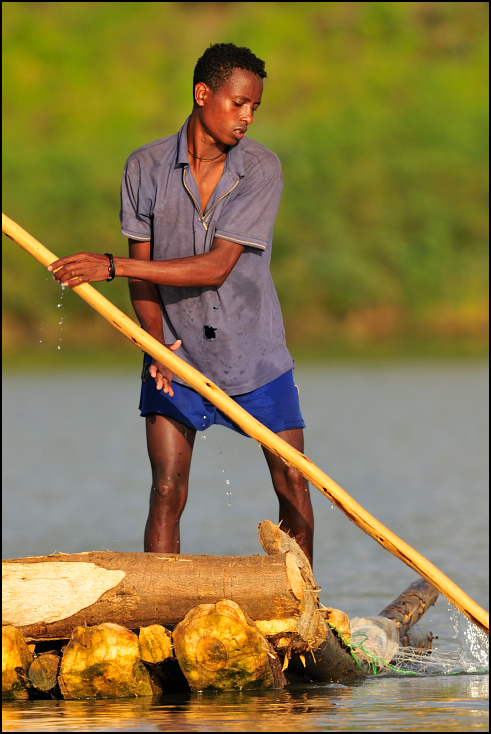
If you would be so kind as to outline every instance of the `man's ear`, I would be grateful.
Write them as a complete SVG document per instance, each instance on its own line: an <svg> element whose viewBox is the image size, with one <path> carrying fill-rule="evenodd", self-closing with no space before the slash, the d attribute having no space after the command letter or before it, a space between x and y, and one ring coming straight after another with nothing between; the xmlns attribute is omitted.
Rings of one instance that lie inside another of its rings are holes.
<svg viewBox="0 0 491 734"><path fill-rule="evenodd" d="M198 106L203 107L206 101L211 93L211 89L203 82L199 82L195 85L194 94L195 102Z"/></svg>

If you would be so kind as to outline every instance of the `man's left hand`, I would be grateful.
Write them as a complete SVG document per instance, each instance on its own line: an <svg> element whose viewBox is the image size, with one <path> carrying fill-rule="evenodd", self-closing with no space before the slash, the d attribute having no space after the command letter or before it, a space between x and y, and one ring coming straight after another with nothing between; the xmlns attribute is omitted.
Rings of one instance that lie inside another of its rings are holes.
<svg viewBox="0 0 491 734"><path fill-rule="evenodd" d="M156 359L154 359L149 369L149 374L156 380L156 389L159 391L163 389L165 394L166 392L171 397L173 397L174 393L172 386L173 373L164 365ZM171 345L166 345L170 351L177 351L180 347L182 343L181 340L178 340Z"/></svg>

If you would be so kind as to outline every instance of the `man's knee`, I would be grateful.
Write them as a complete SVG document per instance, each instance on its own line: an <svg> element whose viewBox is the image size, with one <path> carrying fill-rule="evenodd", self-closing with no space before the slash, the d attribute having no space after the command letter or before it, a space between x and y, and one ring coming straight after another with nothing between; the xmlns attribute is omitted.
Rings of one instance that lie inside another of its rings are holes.
<svg viewBox="0 0 491 734"><path fill-rule="evenodd" d="M308 482L298 470L285 464L282 467L280 472L273 475L273 480L276 490L281 492L291 494L308 493Z"/></svg>
<svg viewBox="0 0 491 734"><path fill-rule="evenodd" d="M170 477L159 481L154 481L152 484L150 500L152 505L157 505L165 507L171 510L178 510L183 508L186 500L187 488L177 479Z"/></svg>

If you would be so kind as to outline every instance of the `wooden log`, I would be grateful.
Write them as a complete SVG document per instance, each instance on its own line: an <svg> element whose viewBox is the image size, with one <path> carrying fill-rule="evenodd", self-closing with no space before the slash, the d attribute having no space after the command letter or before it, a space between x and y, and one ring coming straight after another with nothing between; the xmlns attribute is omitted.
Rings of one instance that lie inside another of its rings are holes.
<svg viewBox="0 0 491 734"><path fill-rule="evenodd" d="M234 690L283 687L284 682L278 657L250 618L232 600L222 600L216 604L200 605L190 611L173 632L173 638L176 656L191 689L196 690L215 689Z"/></svg>
<svg viewBox="0 0 491 734"><path fill-rule="evenodd" d="M47 693L54 690L58 684L58 674L61 660L60 656L50 652L46 652L39 655L35 658L29 667L28 673L28 677L33 687L39 691Z"/></svg>
<svg viewBox="0 0 491 734"><path fill-rule="evenodd" d="M292 649L298 653L302 653L308 649L316 649L325 638L327 633L325 621L319 609L319 598L317 592L320 588L316 584L309 561L295 540L282 531L280 527L268 520L264 520L259 526L259 539L263 548L269 555L277 556L285 553L292 556L303 580L304 588L303 597L300 604L300 614L290 627L282 627L278 620L272 620L270 624L257 623L263 634L273 638L274 644L277 650L287 648L290 653Z"/></svg>
<svg viewBox="0 0 491 734"><path fill-rule="evenodd" d="M297 675L303 675L313 680L324 682L350 681L369 674L370 670L365 660L353 657L349 648L333 629L328 626L325 640L315 650L303 654L293 653L289 667L286 671L287 680L290 669Z"/></svg>
<svg viewBox="0 0 491 734"><path fill-rule="evenodd" d="M215 603L225 598L235 601L253 620L287 619L291 625L304 614L306 584L291 553L268 556L234 557L201 556L149 553L89 552L17 559L3 562L3 588L2 607L4 623L14 624L27 640L58 639L69 638L75 627L110 622L134 629L155 624L174 625L181 621L189 610L202 603Z"/></svg>
<svg viewBox="0 0 491 734"><path fill-rule="evenodd" d="M138 639L134 633L120 625L105 623L91 628L77 627L63 653L58 680L61 692L64 699L118 698L153 695L155 691L149 674L141 661Z"/></svg>
<svg viewBox="0 0 491 734"><path fill-rule="evenodd" d="M391 619L396 625L400 639L404 637L409 628L416 624L429 607L434 605L439 595L439 591L424 578L420 578L415 581L395 600L383 610L378 615Z"/></svg>
<svg viewBox="0 0 491 734"><path fill-rule="evenodd" d="M27 671L33 659L32 653L28 648L24 639L21 633L11 625L6 625L2 627L2 700L23 700L28 699L29 695L28 693L29 681L27 677Z"/></svg>
<svg viewBox="0 0 491 734"><path fill-rule="evenodd" d="M329 627L326 639L310 654L293 654L291 667L296 674L303 674L312 679L324 682L335 682L341 680L350 680L373 673L370 658L359 647L354 649L356 660L352 653L350 647L355 645L357 639L352 637L349 646L345 644L345 635L339 634L337 630ZM411 626L417 622L428 608L435 603L439 592L424 579L420 578L414 582L393 602L378 615L378 620L390 621L393 625L397 641L397 634L401 643ZM365 648L377 651L377 647L380 643L375 633L373 637L374 646L363 644ZM390 634L387 634L387 639L390 644ZM377 625L372 628L378 633ZM376 662L380 669L382 664ZM350 620L350 625L356 620Z"/></svg>
<svg viewBox="0 0 491 734"><path fill-rule="evenodd" d="M163 662L167 659L173 657L173 651L170 631L166 630L162 625L155 624L147 627L140 628L138 637L139 643L140 654L142 661L153 664L159 664Z"/></svg>

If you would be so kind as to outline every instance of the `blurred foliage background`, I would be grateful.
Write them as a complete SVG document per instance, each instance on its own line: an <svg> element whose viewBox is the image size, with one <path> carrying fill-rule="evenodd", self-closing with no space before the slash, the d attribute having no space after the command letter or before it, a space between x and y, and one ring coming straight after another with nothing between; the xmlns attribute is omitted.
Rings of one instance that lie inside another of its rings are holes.
<svg viewBox="0 0 491 734"><path fill-rule="evenodd" d="M282 161L285 187L275 231L272 271L282 305L289 345L295 357L378 354L483 354L487 348L488 298L488 2L196 2L7 2L3 3L4 195L3 211L59 256L84 249L126 256L128 243L119 233L119 187L123 164L131 151L151 140L176 133L192 108L192 68L209 43L222 41L245 45L266 61L268 75L262 105L249 134L276 152ZM32 366L58 359L60 290L34 259L3 237L3 339L5 364L18 362L21 349ZM72 292L63 295L64 343L75 364L82 359L112 364L139 361L138 352ZM98 288L128 314L132 314L125 278Z"/></svg>

